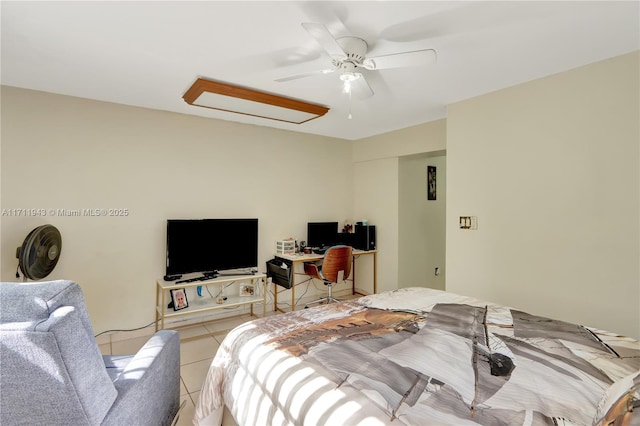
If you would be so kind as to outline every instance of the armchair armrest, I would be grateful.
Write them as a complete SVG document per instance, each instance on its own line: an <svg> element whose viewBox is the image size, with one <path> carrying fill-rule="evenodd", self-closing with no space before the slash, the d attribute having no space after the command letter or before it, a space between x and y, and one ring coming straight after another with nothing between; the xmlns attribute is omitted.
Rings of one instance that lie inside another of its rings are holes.
<svg viewBox="0 0 640 426"><path fill-rule="evenodd" d="M117 375L112 375L118 395L113 405L104 420L103 425L121 425L125 424L146 425L170 425L179 408L180 358L180 342L178 333L174 331L162 330L152 336L148 342L142 347L138 353L128 359L104 356L106 368L113 367L120 369Z"/></svg>

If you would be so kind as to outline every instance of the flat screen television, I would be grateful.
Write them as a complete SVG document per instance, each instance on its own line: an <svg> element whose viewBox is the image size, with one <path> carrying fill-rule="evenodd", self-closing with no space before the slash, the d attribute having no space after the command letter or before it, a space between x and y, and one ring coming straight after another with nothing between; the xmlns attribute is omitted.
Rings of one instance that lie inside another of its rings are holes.
<svg viewBox="0 0 640 426"><path fill-rule="evenodd" d="M307 246L314 248L326 247L336 245L338 241L338 222L308 222L307 237Z"/></svg>
<svg viewBox="0 0 640 426"><path fill-rule="evenodd" d="M198 272L207 273L234 269L255 268L258 263L258 219L168 219L167 223L166 258L166 275L179 275Z"/></svg>

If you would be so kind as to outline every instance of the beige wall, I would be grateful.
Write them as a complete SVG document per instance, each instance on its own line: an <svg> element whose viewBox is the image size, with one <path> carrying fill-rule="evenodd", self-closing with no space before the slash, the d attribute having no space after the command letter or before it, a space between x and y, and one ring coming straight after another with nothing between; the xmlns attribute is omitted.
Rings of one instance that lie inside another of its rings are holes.
<svg viewBox="0 0 640 426"><path fill-rule="evenodd" d="M446 149L446 120L442 119L431 122L359 140L353 142L353 158L354 162L362 162L386 158L399 157L416 154L441 151Z"/></svg>
<svg viewBox="0 0 640 426"><path fill-rule="evenodd" d="M264 262L272 257L275 240L291 236L299 240L306 240L306 222L313 220L341 220L352 216L353 176L351 144L347 141L87 100L2 86L2 208L82 209L87 208L126 208L131 213L126 217L2 217L2 281L14 280L17 263L14 252L32 228L50 222L61 231L63 239L62 256L50 279L68 278L78 281L83 289L96 332L116 328L131 328L149 324L154 318L155 279L164 275L165 228L167 218L259 217L259 268L264 271ZM329 203L320 194L331 194ZM310 180L306 176L324 176ZM313 285L307 295L315 293ZM291 300L285 293L282 300Z"/></svg>
<svg viewBox="0 0 640 426"><path fill-rule="evenodd" d="M426 153L400 157L399 162L399 238L398 265L399 287L408 287L419 286L445 290L446 275L445 262L445 247L446 235L445 231L446 209L446 156ZM427 200L427 166L436 166L437 200ZM439 274L435 275L435 268L439 268Z"/></svg>
<svg viewBox="0 0 640 426"><path fill-rule="evenodd" d="M354 188L355 221L367 220L369 224L376 226L377 266L377 292L398 289L397 265L398 217L398 158L388 158L383 159L354 163ZM357 270L358 277L362 276L367 273L367 269L359 266Z"/></svg>
<svg viewBox="0 0 640 426"><path fill-rule="evenodd" d="M353 142L354 178L354 208L355 220L368 219L370 223L376 225L378 245L378 288L385 290L398 289L399 285L399 236L399 199L400 195L399 178L399 160L404 156L428 152L443 152L446 145L446 119L432 122L360 140Z"/></svg>
<svg viewBox="0 0 640 426"><path fill-rule="evenodd" d="M636 52L465 101L449 106L447 124L447 290L507 304L530 312L640 337L640 319L639 168L639 53ZM467 231L457 229L459 215L478 216L478 231Z"/></svg>

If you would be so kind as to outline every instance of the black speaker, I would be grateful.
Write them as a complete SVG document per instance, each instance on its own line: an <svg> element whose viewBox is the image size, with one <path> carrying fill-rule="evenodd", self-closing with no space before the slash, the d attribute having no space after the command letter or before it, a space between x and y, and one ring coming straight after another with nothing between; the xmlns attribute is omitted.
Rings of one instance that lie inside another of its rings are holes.
<svg viewBox="0 0 640 426"><path fill-rule="evenodd" d="M368 251L369 250L376 250L376 237L375 226L371 225L360 225L356 224L355 227L354 241L353 246L354 248Z"/></svg>

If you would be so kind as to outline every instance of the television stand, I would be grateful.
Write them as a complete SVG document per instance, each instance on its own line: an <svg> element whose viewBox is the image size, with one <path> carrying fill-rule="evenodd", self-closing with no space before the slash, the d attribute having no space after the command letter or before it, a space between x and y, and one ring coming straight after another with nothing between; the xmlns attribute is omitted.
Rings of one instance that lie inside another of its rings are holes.
<svg viewBox="0 0 640 426"><path fill-rule="evenodd" d="M254 303L263 303L263 318L266 313L266 289L267 280L266 274L240 275L236 274L227 278L211 277L202 277L192 278L178 282L168 282L161 278L156 281L156 321L155 326L156 330L165 328L165 320L170 318L196 316L228 308L250 305L250 316L255 316L253 307ZM184 289L188 293L187 302L189 306L177 311L167 306L171 299L171 290ZM220 304L214 297L198 297L195 292L195 287L203 286L212 288L212 294L221 293L224 288L226 299ZM241 292L242 287L251 289L251 291Z"/></svg>

